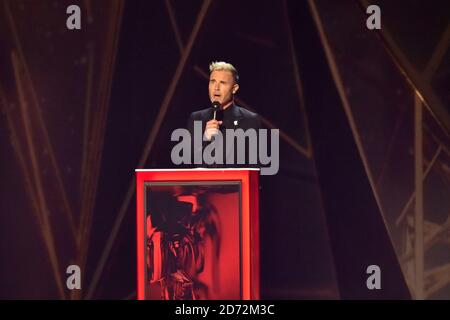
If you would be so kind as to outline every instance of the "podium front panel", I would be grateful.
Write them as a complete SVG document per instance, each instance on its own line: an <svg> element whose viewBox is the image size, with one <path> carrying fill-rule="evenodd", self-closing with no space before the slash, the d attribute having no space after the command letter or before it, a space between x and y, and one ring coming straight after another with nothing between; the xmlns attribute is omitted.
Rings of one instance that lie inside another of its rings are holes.
<svg viewBox="0 0 450 320"><path fill-rule="evenodd" d="M222 300L259 299L259 267L258 170L203 169L177 170L137 170L137 241L138 275L138 299L165 300Z"/></svg>

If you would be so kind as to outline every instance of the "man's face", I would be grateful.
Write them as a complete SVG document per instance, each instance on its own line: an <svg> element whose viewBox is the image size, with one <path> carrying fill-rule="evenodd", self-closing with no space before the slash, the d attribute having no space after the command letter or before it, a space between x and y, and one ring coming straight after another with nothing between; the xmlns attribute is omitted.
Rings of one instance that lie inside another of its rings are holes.
<svg viewBox="0 0 450 320"><path fill-rule="evenodd" d="M239 87L234 81L233 74L229 71L214 71L210 74L209 89L209 94L211 102L216 101L220 102L223 108L228 107L232 103L233 99L233 95L235 94Z"/></svg>

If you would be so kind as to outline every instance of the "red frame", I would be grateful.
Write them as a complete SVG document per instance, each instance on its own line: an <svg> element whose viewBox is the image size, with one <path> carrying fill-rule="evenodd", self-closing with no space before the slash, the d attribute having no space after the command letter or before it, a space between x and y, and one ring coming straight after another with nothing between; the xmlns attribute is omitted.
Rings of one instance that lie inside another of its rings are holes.
<svg viewBox="0 0 450 320"><path fill-rule="evenodd" d="M238 181L241 183L242 211L242 269L242 298L245 300L259 299L259 265L260 261L259 254L259 169L165 169L136 169L137 226L137 300L145 300L145 239L144 184L147 182L163 182L232 181Z"/></svg>

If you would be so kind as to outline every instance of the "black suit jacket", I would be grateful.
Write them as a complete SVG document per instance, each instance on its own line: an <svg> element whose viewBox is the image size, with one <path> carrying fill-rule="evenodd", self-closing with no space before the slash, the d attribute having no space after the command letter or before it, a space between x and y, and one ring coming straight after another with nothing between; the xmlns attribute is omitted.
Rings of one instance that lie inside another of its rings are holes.
<svg viewBox="0 0 450 320"><path fill-rule="evenodd" d="M224 111L224 116L222 125L220 126L224 139L224 143L226 143L225 134L225 129L243 129L244 131L251 128L257 130L261 128L261 121L259 115L235 104ZM187 127L192 137L194 137L194 121L202 121L202 137L205 130L206 124L209 120L213 119L213 109L211 108L201 110L191 113L188 122ZM209 167L255 167L255 164L248 164L248 154L246 154L246 164L242 165L243 164L238 165L235 158L234 165L225 165L225 158L222 165L212 165ZM205 141L207 142L203 142L203 148L211 142ZM201 150L196 150L192 149L194 154L196 152L201 152ZM236 155L236 145L234 154ZM223 155L226 159L226 154ZM201 166L207 166L206 164Z"/></svg>

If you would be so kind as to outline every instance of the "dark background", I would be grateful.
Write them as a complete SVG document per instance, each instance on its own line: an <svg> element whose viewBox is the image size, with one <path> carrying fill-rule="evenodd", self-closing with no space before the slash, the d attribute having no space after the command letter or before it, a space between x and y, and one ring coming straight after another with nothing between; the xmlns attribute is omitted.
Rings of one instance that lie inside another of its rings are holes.
<svg viewBox="0 0 450 320"><path fill-rule="evenodd" d="M241 80L237 103L260 114L265 128L280 128L280 170L276 176L261 176L261 297L270 299L405 298L414 293L411 259L401 258L408 255L411 225L395 222L414 190L414 91L423 95L423 166L432 165L424 184L425 233L439 230L441 234L424 253L426 270L436 272L425 278L426 298L450 299L448 234L450 170L448 131L450 103L449 25L450 11L448 1L378 1L382 14L382 31L366 29L366 3L357 1L220 1L157 0L153 1L75 1L82 10L82 30L67 30L65 9L74 1L0 1L0 165L0 299L58 299L62 298L127 299L135 298L136 280L134 168L172 168L170 132L185 125L190 112L210 106L207 92L208 64L216 59L230 62L239 70ZM365 267L370 264L381 264L393 278L385 296L365 292ZM75 293L65 289L65 269L70 263L82 266L82 290ZM337 90L341 82L352 114L348 113ZM332 77L331 64L336 63L340 78ZM414 203L406 211L407 217L414 217ZM324 53L327 45L333 55L333 61ZM327 41L319 35L322 27Z"/></svg>

